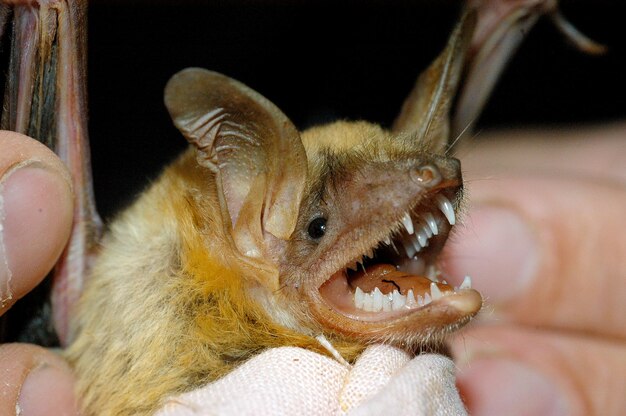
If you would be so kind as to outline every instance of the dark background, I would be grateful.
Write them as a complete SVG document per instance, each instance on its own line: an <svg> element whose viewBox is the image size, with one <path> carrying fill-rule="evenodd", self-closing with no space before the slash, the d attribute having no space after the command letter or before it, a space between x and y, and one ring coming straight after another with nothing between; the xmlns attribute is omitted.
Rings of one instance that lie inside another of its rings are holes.
<svg viewBox="0 0 626 416"><path fill-rule="evenodd" d="M133 199L161 169L183 149L187 143L172 125L162 103L163 86L172 74L187 66L199 66L218 71L244 82L277 104L300 128L337 118L365 119L389 126L419 73L442 48L458 15L459 3L454 1L221 1L94 1L89 6L89 68L90 126L96 198L101 212L106 220ZM601 57L586 56L568 45L548 20L542 19L530 34L504 74L479 122L479 129L572 125L609 122L626 119L626 33L624 19L626 7L622 1L562 1L562 12L584 33L610 47L609 53Z"/></svg>

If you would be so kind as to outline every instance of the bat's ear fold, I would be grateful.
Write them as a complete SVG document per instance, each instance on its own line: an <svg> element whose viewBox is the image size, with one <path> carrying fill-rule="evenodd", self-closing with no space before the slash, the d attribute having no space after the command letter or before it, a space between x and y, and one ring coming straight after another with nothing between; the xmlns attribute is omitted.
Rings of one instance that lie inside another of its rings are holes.
<svg viewBox="0 0 626 416"><path fill-rule="evenodd" d="M167 108L175 124L191 144L196 147L198 163L216 173L222 206L226 209L232 227L234 240L241 253L249 257L260 257L264 231L282 239L288 239L295 228L300 203L306 178L306 155L298 131L286 116L271 102L246 86L226 76L200 68L188 68L174 75L166 85L164 100Z"/></svg>
<svg viewBox="0 0 626 416"><path fill-rule="evenodd" d="M420 145L430 151L437 153L443 153L449 140L449 113L464 67L465 59L473 34L476 23L476 11L470 10L465 13L455 28L444 50L419 77L414 88L405 101L400 114L394 122L392 129L395 133L410 133Z"/></svg>

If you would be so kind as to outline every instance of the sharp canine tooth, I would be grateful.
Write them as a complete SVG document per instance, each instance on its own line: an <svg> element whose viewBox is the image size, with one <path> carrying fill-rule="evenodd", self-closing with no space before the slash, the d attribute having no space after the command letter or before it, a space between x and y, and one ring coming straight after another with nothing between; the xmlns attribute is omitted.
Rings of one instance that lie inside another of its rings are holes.
<svg viewBox="0 0 626 416"><path fill-rule="evenodd" d="M424 306L425 306L431 303L431 301L432 301L430 296L429 293L425 293L424 296Z"/></svg>
<svg viewBox="0 0 626 416"><path fill-rule="evenodd" d="M455 224L455 215L453 207L451 203L445 196L439 194L436 196L436 200L441 211L446 217L451 226Z"/></svg>
<svg viewBox="0 0 626 416"><path fill-rule="evenodd" d="M355 305L356 308L363 309L364 295L364 293L358 286L355 291L354 299Z"/></svg>
<svg viewBox="0 0 626 416"><path fill-rule="evenodd" d="M391 243L391 239L388 235L384 240L383 242L387 245L389 246Z"/></svg>
<svg viewBox="0 0 626 416"><path fill-rule="evenodd" d="M421 295L418 295L417 300L418 306L422 307L423 305L424 307L424 300Z"/></svg>
<svg viewBox="0 0 626 416"><path fill-rule="evenodd" d="M431 296L432 296L432 300L437 300L441 298L442 296L442 294L436 283L432 282L430 286Z"/></svg>
<svg viewBox="0 0 626 416"><path fill-rule="evenodd" d="M438 229L436 221L433 214L429 212L424 215L424 217L429 227L434 235L438 235Z"/></svg>
<svg viewBox="0 0 626 416"><path fill-rule="evenodd" d="M413 291L414 290L410 289L407 294L406 307L410 308L415 306L416 304L416 302Z"/></svg>
<svg viewBox="0 0 626 416"><path fill-rule="evenodd" d="M460 289L469 289L473 286L472 285L471 277L466 275L462 283L459 288Z"/></svg>
<svg viewBox="0 0 626 416"><path fill-rule="evenodd" d="M378 288L376 286L373 292L373 299L372 308L374 312L378 312L382 310L383 306L383 297L382 293Z"/></svg>
<svg viewBox="0 0 626 416"><path fill-rule="evenodd" d="M392 308L395 311L399 310L403 308L406 302L406 297L400 294L398 290L396 289L395 289L392 294L393 299Z"/></svg>

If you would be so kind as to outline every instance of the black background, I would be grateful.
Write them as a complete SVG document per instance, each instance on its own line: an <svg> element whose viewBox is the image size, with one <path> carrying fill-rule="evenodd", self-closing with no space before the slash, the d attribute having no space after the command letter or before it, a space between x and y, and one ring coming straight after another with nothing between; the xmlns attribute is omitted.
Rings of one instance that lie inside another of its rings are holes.
<svg viewBox="0 0 626 416"><path fill-rule="evenodd" d="M184 67L199 66L218 71L242 81L274 102L301 128L336 118L365 119L387 125L392 121L417 75L440 51L458 15L459 3L452 1L200 1L150 1L122 2L100 0L91 2L89 17L89 67L90 127L97 204L106 220L131 201L187 143L174 128L162 103L162 89L170 76ZM568 45L548 20L542 20L532 31L506 70L479 122L479 129L603 123L624 119L626 114L626 57L624 20L626 6L620 1L563 1L563 13L583 32L610 47L609 53L601 57L586 56Z"/></svg>

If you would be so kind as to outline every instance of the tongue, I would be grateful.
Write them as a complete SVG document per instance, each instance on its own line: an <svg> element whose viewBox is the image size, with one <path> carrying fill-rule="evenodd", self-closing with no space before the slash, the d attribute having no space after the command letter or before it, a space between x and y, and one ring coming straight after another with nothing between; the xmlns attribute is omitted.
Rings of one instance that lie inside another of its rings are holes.
<svg viewBox="0 0 626 416"><path fill-rule="evenodd" d="M365 292L371 292L376 286L384 294L391 293L394 289L398 289L401 294L406 295L409 289L413 289L414 293L418 294L429 291L431 280L423 276L411 275L401 271L396 270L395 266L388 264L376 264L366 268L365 271L359 271L350 277L349 283L353 290L358 287Z"/></svg>

